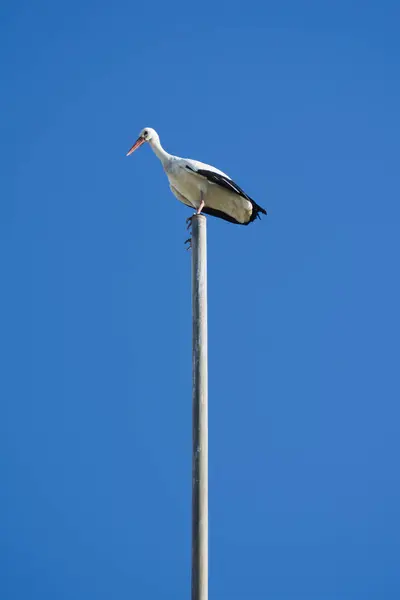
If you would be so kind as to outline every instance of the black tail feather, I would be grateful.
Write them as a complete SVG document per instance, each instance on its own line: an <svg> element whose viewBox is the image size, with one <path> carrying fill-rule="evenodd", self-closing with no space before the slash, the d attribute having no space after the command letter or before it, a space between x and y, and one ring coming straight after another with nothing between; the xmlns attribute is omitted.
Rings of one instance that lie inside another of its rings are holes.
<svg viewBox="0 0 400 600"><path fill-rule="evenodd" d="M253 208L252 214L249 223L254 221L256 218L261 219L260 213L267 215L267 211L256 203L255 201L251 200L251 201Z"/></svg>

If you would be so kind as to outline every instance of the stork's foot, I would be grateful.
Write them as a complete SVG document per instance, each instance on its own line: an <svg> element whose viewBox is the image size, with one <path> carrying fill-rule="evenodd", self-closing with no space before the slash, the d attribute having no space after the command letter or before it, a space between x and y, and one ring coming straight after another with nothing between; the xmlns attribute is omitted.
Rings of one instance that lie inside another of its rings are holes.
<svg viewBox="0 0 400 600"><path fill-rule="evenodd" d="M186 219L187 228L188 232L189 230L190 236L187 240L185 240L184 244L188 244L188 246L186 248L187 251L191 250L192 246L191 230L192 224L192 220L195 215L195 214Z"/></svg>

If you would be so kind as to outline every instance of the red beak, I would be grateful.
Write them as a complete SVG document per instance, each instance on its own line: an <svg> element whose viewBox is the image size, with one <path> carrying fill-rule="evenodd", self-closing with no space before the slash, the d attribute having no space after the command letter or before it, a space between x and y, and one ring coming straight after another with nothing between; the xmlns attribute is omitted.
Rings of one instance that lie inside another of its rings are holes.
<svg viewBox="0 0 400 600"><path fill-rule="evenodd" d="M143 137L139 137L137 140L128 152L126 156L128 156L130 155L144 143L145 143L145 139Z"/></svg>

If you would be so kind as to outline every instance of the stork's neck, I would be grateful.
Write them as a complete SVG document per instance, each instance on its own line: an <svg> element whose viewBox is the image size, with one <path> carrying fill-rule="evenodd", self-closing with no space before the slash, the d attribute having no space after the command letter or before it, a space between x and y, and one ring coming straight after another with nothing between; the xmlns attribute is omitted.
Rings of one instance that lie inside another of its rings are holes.
<svg viewBox="0 0 400 600"><path fill-rule="evenodd" d="M169 160L170 160L171 156L168 152L165 151L161 145L160 140L156 138L149 140L149 143L153 151L160 160L162 163L164 167Z"/></svg>

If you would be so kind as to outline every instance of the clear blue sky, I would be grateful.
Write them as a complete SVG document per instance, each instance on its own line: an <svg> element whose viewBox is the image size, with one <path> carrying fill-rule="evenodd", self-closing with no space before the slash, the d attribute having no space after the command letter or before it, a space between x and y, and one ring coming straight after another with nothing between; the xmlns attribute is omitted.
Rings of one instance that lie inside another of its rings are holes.
<svg viewBox="0 0 400 600"><path fill-rule="evenodd" d="M400 113L400 7L397 1L299 0L256 2L39 2L10 2L2 7L0 37L3 54L1 106L0 353L0 482L0 596L2 600L188 599L190 584L191 404L191 336L190 255L184 251L186 209L171 194L159 163L147 146L128 159L125 154L144 125L156 128L167 151L214 164L231 175L269 214L247 228L209 218L210 460L210 600L397 600L400 596L399 351Z"/></svg>

